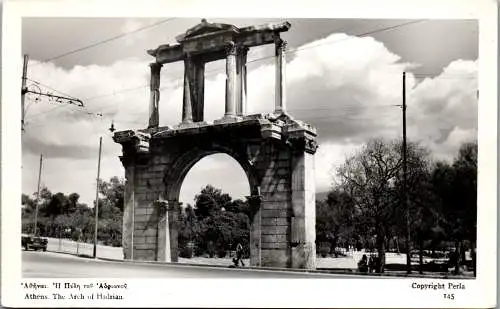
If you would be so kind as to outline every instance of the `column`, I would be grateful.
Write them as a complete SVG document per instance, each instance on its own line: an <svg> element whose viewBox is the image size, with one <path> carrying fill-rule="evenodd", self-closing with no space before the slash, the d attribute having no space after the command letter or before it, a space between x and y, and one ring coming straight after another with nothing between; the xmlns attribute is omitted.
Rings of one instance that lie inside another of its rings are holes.
<svg viewBox="0 0 500 309"><path fill-rule="evenodd" d="M157 241L156 252L156 261L167 262L171 262L170 246L171 248L169 223L168 212L169 203L160 197L159 199L153 202L157 212L158 212Z"/></svg>
<svg viewBox="0 0 500 309"><path fill-rule="evenodd" d="M286 60L285 55L287 42L278 37L275 41L275 68L276 72L275 91L275 112L281 113L286 111L286 93L285 89L286 87L285 78L286 72L285 68L286 64Z"/></svg>
<svg viewBox="0 0 500 309"><path fill-rule="evenodd" d="M291 248L291 267L296 268L315 269L316 254L315 247L316 236L315 231L316 214L315 187L315 154L317 147L315 137L310 137L307 132L298 132L296 137L290 140L291 144L294 149L292 153L291 164L293 168L291 172L291 199L293 214L291 221L291 241L296 245Z"/></svg>
<svg viewBox="0 0 500 309"><path fill-rule="evenodd" d="M193 69L194 87L193 101L193 121L198 122L203 121L204 117L204 79L205 63L198 59L197 61L193 61Z"/></svg>
<svg viewBox="0 0 500 309"><path fill-rule="evenodd" d="M244 46L238 47L237 64L237 98L236 113L238 116L242 116L246 114L246 105L247 99L246 95L247 91L247 70L246 65L247 59L248 47Z"/></svg>
<svg viewBox="0 0 500 309"><path fill-rule="evenodd" d="M135 222L134 224L135 216L135 194L134 190L135 186L135 162L128 158L123 158L122 162L125 168L125 174L126 180L125 184L124 201L123 222L122 227L122 243L124 259L127 260L134 260L134 236Z"/></svg>
<svg viewBox="0 0 500 309"><path fill-rule="evenodd" d="M149 118L149 128L154 127L159 127L159 105L160 93L159 89L160 83L160 73L162 64L156 63L150 63L151 76L150 83L150 95Z"/></svg>
<svg viewBox="0 0 500 309"><path fill-rule="evenodd" d="M186 54L184 61L184 83L183 102L182 119L182 123L189 123L193 121L192 104L192 85L190 77L193 65L192 64L192 60L190 56Z"/></svg>
<svg viewBox="0 0 500 309"><path fill-rule="evenodd" d="M170 249L170 262L178 262L179 251L178 248L178 233L179 227L178 223L179 219L178 215L180 211L180 204L178 200L168 200L169 206L167 213L169 231L169 235L170 247L167 249Z"/></svg>
<svg viewBox="0 0 500 309"><path fill-rule="evenodd" d="M258 191L252 195L247 197L247 202L250 208L250 242L249 246L250 250L250 266L261 266L261 234L262 236L261 227L261 211L262 197Z"/></svg>
<svg viewBox="0 0 500 309"><path fill-rule="evenodd" d="M237 114L235 112L236 104L237 76L236 56L237 52L236 46L233 42L229 42L231 43L226 47L226 98L225 113L224 117L233 117Z"/></svg>

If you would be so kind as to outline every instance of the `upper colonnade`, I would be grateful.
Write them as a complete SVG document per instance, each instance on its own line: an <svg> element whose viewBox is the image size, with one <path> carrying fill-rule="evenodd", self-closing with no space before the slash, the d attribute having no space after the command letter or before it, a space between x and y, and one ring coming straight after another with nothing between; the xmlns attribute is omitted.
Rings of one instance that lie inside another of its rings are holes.
<svg viewBox="0 0 500 309"><path fill-rule="evenodd" d="M235 120L245 115L247 110L247 55L249 48L269 44L275 44L275 63L276 67L275 96L275 113L284 113L286 108L285 83L285 58L286 42L280 38L280 33L290 30L290 24L287 22L240 28L229 24L211 23L203 19L201 23L189 29L183 34L176 37L177 44L169 45L161 45L153 50L148 50L148 54L156 58L156 61L150 64L151 72L151 78L150 87L151 93L149 113L149 128L159 127L160 75L163 64L184 60L184 83L182 117L182 124L204 121L204 100L205 63L226 58L226 80L225 113L219 121L223 122Z"/></svg>

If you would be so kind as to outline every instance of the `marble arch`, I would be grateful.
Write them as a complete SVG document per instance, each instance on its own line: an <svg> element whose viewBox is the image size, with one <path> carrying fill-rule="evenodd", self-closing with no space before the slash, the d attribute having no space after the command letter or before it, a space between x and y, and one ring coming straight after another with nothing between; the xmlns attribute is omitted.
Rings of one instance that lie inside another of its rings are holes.
<svg viewBox="0 0 500 309"><path fill-rule="evenodd" d="M241 165L249 180L251 193L247 198L252 208L250 245L251 265L255 266L315 269L315 204L314 155L317 148L315 128L290 116L286 111L285 74L285 54L286 42L280 38L280 33L289 30L290 23L270 24L240 28L228 24L210 23L203 19L200 23L177 37L177 44L163 45L147 53L156 59L150 64L151 72L149 116L149 125L146 129L115 132L113 139L122 145L123 154L120 158L125 169L126 176L125 201L123 227L123 247L125 259L177 262L177 220L179 191L186 174L195 163L206 155L221 152L230 155ZM275 88L275 109L272 113L247 115L246 90L246 61L248 48L265 44L275 44L276 83ZM159 124L160 72L164 65L176 61L184 61L184 89L182 121L174 126ZM204 101L204 63L226 58L226 81L225 114L211 124L203 120Z"/></svg>

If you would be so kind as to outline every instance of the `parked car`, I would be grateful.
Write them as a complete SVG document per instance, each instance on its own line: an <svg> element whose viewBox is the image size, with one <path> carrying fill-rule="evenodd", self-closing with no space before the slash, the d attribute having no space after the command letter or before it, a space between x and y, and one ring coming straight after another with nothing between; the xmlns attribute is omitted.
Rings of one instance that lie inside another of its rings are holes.
<svg viewBox="0 0 500 309"><path fill-rule="evenodd" d="M46 251L47 249L48 239L43 237L28 235L22 235L21 238L21 244L24 249L24 250L28 250L33 249L37 251L39 250Z"/></svg>

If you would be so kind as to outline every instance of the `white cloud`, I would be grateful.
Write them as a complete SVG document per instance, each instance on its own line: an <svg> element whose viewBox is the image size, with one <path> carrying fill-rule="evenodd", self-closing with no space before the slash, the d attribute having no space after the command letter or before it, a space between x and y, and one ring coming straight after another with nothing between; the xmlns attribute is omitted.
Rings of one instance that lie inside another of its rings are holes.
<svg viewBox="0 0 500 309"><path fill-rule="evenodd" d="M354 148L373 137L397 138L401 136L401 109L394 105L401 104L401 73L413 65L400 62L400 57L372 38L356 38L334 33L326 38L302 46L303 51L288 55L287 72L288 109L293 116L310 123L318 128L320 147L316 157L316 177L318 190L325 190L330 187L334 170ZM102 119L88 115L74 107L66 106L50 111L55 106L47 103L33 103L29 109L27 130L23 137L23 192L32 192L36 185L37 155L42 151L46 156L47 166L44 170L44 181L52 191L79 192L83 201L90 204L94 197L98 136L104 136L103 168L102 179L124 174L118 157L121 153L120 146L112 142L108 129L112 118L118 130L146 127L149 93L149 63L133 59L125 59L108 66L77 66L68 71L49 64L32 65L29 76L79 98L92 97L117 92L113 95L84 101L88 110L103 113ZM407 79L409 92L408 113L408 134L411 139L419 139L439 157L454 156L461 141L475 136L477 119L475 93L477 82L473 79L453 79L448 77L476 73L477 63L469 61L457 61L450 64L441 75L415 84L415 80L410 73ZM192 195L202 186L217 179L232 179L221 183L236 196L249 184L230 164L221 159L207 158L193 168L182 190ZM273 111L274 105L274 65L272 59L261 63L255 62L249 65L248 88L249 113ZM176 76L161 80L160 124L176 125L181 121L182 93L182 74L165 65L162 76ZM210 121L224 116L224 71L206 75L205 116ZM145 87L124 92L119 91L141 85ZM219 177L229 173L230 177Z"/></svg>
<svg viewBox="0 0 500 309"><path fill-rule="evenodd" d="M453 158L462 142L477 139L477 108L477 62L458 60L449 64L440 75L433 78L426 78L409 92L408 115L408 134L410 138L421 141L433 150L435 156L441 159L449 159Z"/></svg>
<svg viewBox="0 0 500 309"><path fill-rule="evenodd" d="M362 145L358 145L349 143L345 144L340 144L333 142L324 142L319 147L315 157L315 168L316 192L324 192L330 190L336 175L336 170L344 163L346 158L353 154L354 151Z"/></svg>
<svg viewBox="0 0 500 309"><path fill-rule="evenodd" d="M143 22L138 21L140 20L134 19L126 19L120 30L121 30L123 34L133 32L136 30L144 26ZM141 34L139 33L134 33L133 35L129 35L125 37L125 44L126 46L130 46L135 43L136 40L140 38Z"/></svg>

